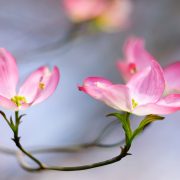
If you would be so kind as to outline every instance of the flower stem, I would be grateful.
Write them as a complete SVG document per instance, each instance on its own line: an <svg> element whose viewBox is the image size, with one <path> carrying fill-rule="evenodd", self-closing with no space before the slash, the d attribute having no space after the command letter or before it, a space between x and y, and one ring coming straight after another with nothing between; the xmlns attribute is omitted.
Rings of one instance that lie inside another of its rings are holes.
<svg viewBox="0 0 180 180"><path fill-rule="evenodd" d="M14 136L13 142L14 141L16 145L21 151L22 152L26 155L28 155L26 156L33 160L36 164L38 164L40 168L43 168L43 164L36 158L30 153L25 150L20 143L20 137L19 137L15 135Z"/></svg>
<svg viewBox="0 0 180 180"><path fill-rule="evenodd" d="M131 155L128 152L130 148L130 145L126 146L123 146L125 147L121 149L121 153L117 156L108 160L102 161L100 162L87 165L79 166L68 167L58 166L49 166L43 165L43 167L35 168L31 167L26 163L23 161L22 157L20 157L20 154L18 157L21 167L26 170L29 171L33 172L34 171L53 170L56 171L77 171L90 169L99 167L107 165L112 164L119 161L123 158L128 155Z"/></svg>
<svg viewBox="0 0 180 180"><path fill-rule="evenodd" d="M74 171L85 170L103 166L111 164L119 161L123 158L128 155L130 155L128 152L131 146L131 143L127 143L127 139L126 142L126 143L122 149L121 147L121 151L119 155L107 160L98 162L96 163L79 166L68 167L58 166L49 166L44 164L39 160L35 157L29 152L24 149L20 142L19 131L20 119L21 121L22 115L20 116L18 111L16 111L15 114L15 122L12 122L12 118L11 121L11 123L8 123L10 126L14 134L14 136L13 140L18 148L22 153L18 153L19 162L22 168L23 168L28 171L42 171L46 170L65 171ZM38 166L37 168L29 166L28 164L24 162L20 155L25 155L30 158L33 162L35 162ZM104 135L103 134L106 129L106 127L102 133L101 133L99 138L96 139L95 143L98 143L101 138L100 137ZM88 144L85 146L88 147L92 145ZM129 118L128 114L127 116L127 120ZM11 127L12 125L13 124L13 128Z"/></svg>
<svg viewBox="0 0 180 180"><path fill-rule="evenodd" d="M88 165L79 166L73 167L45 167L46 170L50 170L65 171L74 171L85 170L99 167L111 164L119 161L123 158L128 155L131 155L128 152L130 148L130 146L124 146L126 147L122 148L120 155L117 156L111 159L104 161L103 161L96 163Z"/></svg>
<svg viewBox="0 0 180 180"><path fill-rule="evenodd" d="M13 132L14 134L14 138L12 140L14 141L16 145L21 151L22 152L35 162L35 163L39 165L40 168L43 168L43 164L31 154L24 149L20 143L20 138L18 134L19 130L20 119L19 112L17 111L15 111L15 124L16 128Z"/></svg>
<svg viewBox="0 0 180 180"><path fill-rule="evenodd" d="M90 169L107 165L120 161L123 158L128 155L130 155L128 152L131 146L131 144L130 143L126 143L126 145L122 148L121 149L121 153L117 156L107 160L91 164L79 166L68 167L56 166L49 166L45 165L42 163L37 159L30 153L25 150L20 143L20 139L18 136L18 134L14 133L14 139L13 139L16 144L16 145L21 151L23 153L26 155L36 163L39 167L37 168L33 168L28 165L25 163L19 158L20 166L28 171L38 171L47 170L64 171L74 171L85 170ZM21 122L18 120L19 116L17 112L15 116L16 118L16 122ZM129 118L128 114L127 116L127 120ZM104 132L106 129L105 127Z"/></svg>

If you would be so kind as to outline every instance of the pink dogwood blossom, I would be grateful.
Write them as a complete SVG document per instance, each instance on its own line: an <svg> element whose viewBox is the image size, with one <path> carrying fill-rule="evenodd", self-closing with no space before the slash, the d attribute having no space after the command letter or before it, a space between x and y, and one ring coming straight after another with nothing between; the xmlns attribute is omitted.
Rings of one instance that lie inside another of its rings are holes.
<svg viewBox="0 0 180 180"><path fill-rule="evenodd" d="M60 76L58 68L55 66L52 71L51 73L47 66L43 66L41 67L32 73L26 80L20 88L18 92L16 91L18 80L18 70L16 62L14 58L8 51L3 48L0 48L0 105L5 108L13 110L27 109L26 108L32 105L37 104L45 100L46 99L53 93L57 86L59 81L59 76Z"/></svg>
<svg viewBox="0 0 180 180"><path fill-rule="evenodd" d="M90 77L84 80L83 86L79 87L79 91L80 90L88 94L94 98L103 102L109 106L117 110L120 110L132 113L137 115L160 114L169 114L174 112L180 110L180 94L170 94L164 97L163 95L165 88L165 83L163 71L158 63L152 59L150 63L151 65L145 68L141 71L135 74L131 79L126 85L119 84L115 84L103 78L99 77Z"/></svg>
<svg viewBox="0 0 180 180"><path fill-rule="evenodd" d="M72 20L72 21L79 22L86 21L94 18L98 16L103 12L106 7L106 2L103 0L64 0L64 6L67 12L67 13Z"/></svg>
<svg viewBox="0 0 180 180"><path fill-rule="evenodd" d="M147 67L151 65L151 61L152 59L155 60L155 59L150 53L145 50L144 45L144 40L143 40L139 38L130 38L125 44L124 48L125 60L122 60L117 62L117 66L120 71L122 75L125 80L126 81L130 80L133 75ZM164 73L166 84L166 93L180 93L180 82L179 78L180 74L180 61L173 63L164 68Z"/></svg>
<svg viewBox="0 0 180 180"><path fill-rule="evenodd" d="M115 31L119 29L123 29L129 26L130 23L129 18L130 15L132 11L132 5L130 0L114 0L110 2L112 3L108 5L107 6L107 7L102 14L98 16L95 20L96 25L101 29L105 31L109 31L110 32Z"/></svg>
<svg viewBox="0 0 180 180"><path fill-rule="evenodd" d="M78 22L91 21L98 27L106 31L111 31L128 26L128 18L132 10L132 5L130 1L131 0L110 0L112 1L106 0L64 0L64 6L67 13L70 19L74 22Z"/></svg>

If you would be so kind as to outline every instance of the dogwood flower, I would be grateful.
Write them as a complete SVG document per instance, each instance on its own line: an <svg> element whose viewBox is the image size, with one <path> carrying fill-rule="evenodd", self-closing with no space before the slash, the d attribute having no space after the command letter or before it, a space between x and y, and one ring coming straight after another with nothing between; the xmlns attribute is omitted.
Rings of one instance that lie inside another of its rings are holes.
<svg viewBox="0 0 180 180"><path fill-rule="evenodd" d="M132 5L130 1L131 0L110 0L112 1L106 0L64 0L64 6L67 13L69 17L72 21L76 23L79 22L92 21L97 27L106 31L110 31L125 27L128 25L128 18L132 10Z"/></svg>
<svg viewBox="0 0 180 180"><path fill-rule="evenodd" d="M155 60L155 59L150 53L145 50L144 45L144 40L143 40L139 38L130 38L125 44L124 48L125 60L122 60L117 62L117 66L120 71L122 75L125 80L126 81L130 80L133 75L147 67L151 65L151 61L152 59ZM164 73L166 84L166 93L180 93L180 82L179 78L180 74L180 61L173 63L164 68Z"/></svg>
<svg viewBox="0 0 180 180"><path fill-rule="evenodd" d="M106 7L106 2L103 0L89 0L64 0L64 6L67 12L67 13L73 22L80 22L89 20L94 18L98 16L103 12Z"/></svg>
<svg viewBox="0 0 180 180"><path fill-rule="evenodd" d="M0 100L0 106L1 106L8 109L14 110L16 111L21 109L25 109L32 105L37 104L45 100L46 99L53 93L57 86L59 81L59 76L60 76L58 68L55 66L52 71L51 73L47 66L43 66L41 67L32 73L25 81L20 88L18 92L16 91L18 80L18 70L16 62L14 58L6 49L2 48L0 48Z"/></svg>
<svg viewBox="0 0 180 180"><path fill-rule="evenodd" d="M109 1L109 4L107 6L106 10L94 20L97 27L98 27L104 31L109 32L107 31L111 32L116 31L120 29L123 29L129 26L130 22L129 21L129 17L132 11L132 4L130 0L113 0L112 2L111 0L111 5Z"/></svg>
<svg viewBox="0 0 180 180"><path fill-rule="evenodd" d="M103 78L99 77L90 77L84 80L83 86L80 86L78 89L86 93L94 98L103 102L109 106L117 110L120 110L132 113L137 115L160 114L169 114L174 112L180 110L180 94L171 94L164 97L163 95L165 88L165 84L164 75L162 70L159 64L155 61L151 59L151 65L145 68L141 71L135 74L131 79L126 85L120 84L115 84Z"/></svg>

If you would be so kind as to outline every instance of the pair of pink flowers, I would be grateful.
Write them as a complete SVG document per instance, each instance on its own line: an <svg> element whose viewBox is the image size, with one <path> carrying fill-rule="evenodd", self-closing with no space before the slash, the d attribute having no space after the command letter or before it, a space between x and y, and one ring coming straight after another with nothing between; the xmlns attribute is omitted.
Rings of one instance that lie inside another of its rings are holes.
<svg viewBox="0 0 180 180"><path fill-rule="evenodd" d="M126 43L125 50L126 61L118 61L118 67L127 83L126 85L120 84L115 84L101 77L90 77L85 80L83 86L78 88L93 97L105 103L112 108L132 113L137 115L158 114L169 114L174 112L180 110L180 61L172 64L163 69L161 67L158 63L144 48L144 44L142 40L137 38L132 38ZM60 74L58 69L55 65L51 73L47 66L42 66L30 75L20 88L18 92L16 91L18 80L18 71L15 59L11 55L9 52L2 48L0 50L0 105L5 108L14 110L25 109L32 105L42 102L52 94L58 85Z"/></svg>
<svg viewBox="0 0 180 180"><path fill-rule="evenodd" d="M5 108L17 111L21 109L25 109L32 105L37 104L45 100L46 99L53 93L57 86L59 81L59 76L60 76L58 68L56 67L53 68L52 72L51 73L47 66L43 66L41 67L32 73L26 80L20 88L18 92L16 91L18 80L18 71L16 61L8 51L2 48L0 48L0 105Z"/></svg>
<svg viewBox="0 0 180 180"><path fill-rule="evenodd" d="M106 30L115 30L121 28L122 28L128 24L128 19L130 12L131 14L132 5L130 1L131 0L80 0L65 0L63 1L65 9L70 19L74 22L81 22L90 21L94 22L94 24L100 28Z"/></svg>
<svg viewBox="0 0 180 180"><path fill-rule="evenodd" d="M83 86L78 88L88 94L94 98L103 102L114 109L129 112L137 115L160 114L169 114L180 110L180 61L179 61L168 66L163 70L156 60L144 49L144 44L143 40L136 38L131 38L126 44L124 49L125 51L125 56L126 60L120 61L118 63L118 67L124 78L128 83L125 85L119 84L115 84L103 78L99 77L90 77L84 80Z"/></svg>

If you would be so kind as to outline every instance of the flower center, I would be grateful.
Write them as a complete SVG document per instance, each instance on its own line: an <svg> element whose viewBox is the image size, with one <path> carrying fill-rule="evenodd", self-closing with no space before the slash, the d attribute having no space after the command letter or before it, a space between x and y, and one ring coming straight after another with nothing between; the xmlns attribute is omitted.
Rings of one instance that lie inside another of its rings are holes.
<svg viewBox="0 0 180 180"><path fill-rule="evenodd" d="M39 83L39 87L41 90L45 89L45 84L41 82Z"/></svg>
<svg viewBox="0 0 180 180"><path fill-rule="evenodd" d="M23 96L13 96L15 97L11 98L11 101L15 103L17 106L18 107L23 106L21 105L27 102L25 97Z"/></svg>
<svg viewBox="0 0 180 180"><path fill-rule="evenodd" d="M133 98L132 101L132 107L133 109L137 107L138 105L138 104Z"/></svg>
<svg viewBox="0 0 180 180"><path fill-rule="evenodd" d="M130 63L128 69L129 67L129 71L131 74L135 74L137 71L136 64L134 63Z"/></svg>

